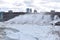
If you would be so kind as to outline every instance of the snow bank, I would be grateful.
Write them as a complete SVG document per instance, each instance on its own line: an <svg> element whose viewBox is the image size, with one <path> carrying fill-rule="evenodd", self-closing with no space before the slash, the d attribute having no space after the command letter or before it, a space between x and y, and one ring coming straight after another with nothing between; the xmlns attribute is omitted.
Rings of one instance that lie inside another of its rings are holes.
<svg viewBox="0 0 60 40"><path fill-rule="evenodd" d="M15 24L13 23L20 24L40 24L41 26L41 23L45 24L49 24L46 22L50 22L51 20L51 19L50 15L37 14L24 14L26 15L21 15L16 17L12 19L7 21L7 23L10 23Z"/></svg>
<svg viewBox="0 0 60 40"><path fill-rule="evenodd" d="M13 36L10 34L9 33L10 37L14 38L12 37L16 37L17 39L17 36L19 36L19 39L22 40L59 40L59 36L58 35L54 35L51 33L54 28L50 25L46 26L35 25L31 24L23 24L25 25L21 24L8 24L7 27L10 27L18 29L20 32L16 34L20 34L19 35L15 36ZM14 34L14 33L13 32L13 34ZM8 35L8 34L7 33L7 35Z"/></svg>
<svg viewBox="0 0 60 40"><path fill-rule="evenodd" d="M15 33L8 30L6 31L8 38L7 36L7 40L9 38L13 38L10 40L14 39L19 40L60 40L60 37L58 35L54 34L55 32L58 28L51 25L49 23L51 20L50 15L46 15L38 14L27 14L23 15L20 15L10 20L5 22L5 26L11 28L13 28L19 30L19 32ZM56 28L57 28L57 29L56 30Z"/></svg>

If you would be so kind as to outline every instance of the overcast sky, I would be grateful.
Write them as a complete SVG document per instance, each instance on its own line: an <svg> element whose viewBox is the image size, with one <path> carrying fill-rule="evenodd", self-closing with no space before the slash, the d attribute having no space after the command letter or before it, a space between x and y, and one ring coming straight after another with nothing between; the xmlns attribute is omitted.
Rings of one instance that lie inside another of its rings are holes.
<svg viewBox="0 0 60 40"><path fill-rule="evenodd" d="M32 8L34 10L35 9L39 11L48 11L53 10L60 11L60 0L0 0L0 7L2 11L6 11L12 9L10 10L17 11L25 11L26 8Z"/></svg>

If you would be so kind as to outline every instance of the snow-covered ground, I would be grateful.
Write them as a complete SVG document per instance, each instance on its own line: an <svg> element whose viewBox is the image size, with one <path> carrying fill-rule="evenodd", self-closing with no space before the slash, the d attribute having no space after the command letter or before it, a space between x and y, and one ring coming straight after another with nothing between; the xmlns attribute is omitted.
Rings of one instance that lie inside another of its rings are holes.
<svg viewBox="0 0 60 40"><path fill-rule="evenodd" d="M8 23L15 24L13 23L18 24L36 24L40 25L45 24L50 24L48 23L52 20L51 19L50 15L37 14L27 14L23 15L20 15L8 21L5 22Z"/></svg>
<svg viewBox="0 0 60 40"><path fill-rule="evenodd" d="M5 27L9 28L7 27L12 28L20 31L18 32L14 32L10 30L5 30L7 35L6 36L6 40L60 40L59 33L59 29L60 27L52 25L50 23L51 20L50 15L36 14L24 14L26 15L21 15L14 18L10 20L3 23L2 23ZM2 26L1 24L0 26Z"/></svg>
<svg viewBox="0 0 60 40"><path fill-rule="evenodd" d="M15 33L9 34L8 35L8 36L14 38L12 37L22 40L57 40L55 39L59 40L59 36L57 35L52 34L52 33L54 29L55 28L50 25L46 26L35 25L31 24L23 24L25 25L21 24L11 24L6 26L7 27L11 27L19 30L20 32L19 31L16 36ZM10 33L11 33L11 32L10 31Z"/></svg>

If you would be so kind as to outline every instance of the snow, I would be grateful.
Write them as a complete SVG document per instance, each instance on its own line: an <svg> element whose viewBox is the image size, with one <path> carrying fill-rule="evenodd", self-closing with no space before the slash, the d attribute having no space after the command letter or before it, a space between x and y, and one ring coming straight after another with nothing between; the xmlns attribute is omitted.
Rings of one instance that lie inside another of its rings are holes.
<svg viewBox="0 0 60 40"><path fill-rule="evenodd" d="M24 15L20 15L8 21L2 23L0 26L4 25L7 29L8 27L11 28L18 30L20 31L18 32L14 32L10 30L5 30L7 34L6 36L6 40L60 40L60 37L55 33L54 35L53 32L58 31L59 31L59 27L57 26L52 25L50 24L51 20L51 19L50 15L38 14L26 14Z"/></svg>
<svg viewBox="0 0 60 40"><path fill-rule="evenodd" d="M52 21L49 23L53 23L54 24L60 21L60 19L57 19Z"/></svg>
<svg viewBox="0 0 60 40"><path fill-rule="evenodd" d="M53 29L54 28L50 25L46 26L35 25L31 24L23 24L25 25L21 24L9 24L11 25L7 25L7 27L10 27L15 28L21 31L18 33L16 33L20 35L18 36L19 35L15 36L10 35L12 34L6 34L11 36L10 37L14 38L12 37L16 37L17 40L18 38L21 40L38 40L36 39L43 40L54 40L59 39L59 36L58 35L54 35L51 33ZM14 27L12 27L12 26L13 26ZM14 34L14 33L13 32L13 34ZM20 37L21 38L19 38L19 37Z"/></svg>
<svg viewBox="0 0 60 40"><path fill-rule="evenodd" d="M37 14L24 14L26 15L21 15L14 18L6 22L8 23L12 23L23 24L37 24L41 25L41 23L48 24L46 23L51 21L51 19L50 15Z"/></svg>

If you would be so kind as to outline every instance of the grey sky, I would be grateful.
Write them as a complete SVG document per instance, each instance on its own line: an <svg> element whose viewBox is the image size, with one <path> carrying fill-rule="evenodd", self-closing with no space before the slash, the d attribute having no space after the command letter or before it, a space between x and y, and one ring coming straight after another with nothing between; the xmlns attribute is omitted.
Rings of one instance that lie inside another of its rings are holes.
<svg viewBox="0 0 60 40"><path fill-rule="evenodd" d="M15 7L15 11L19 11L18 10L23 9L20 11L25 11L26 8L30 8L35 9L42 11L42 10L45 11L49 11L53 9L57 11L59 11L60 9L60 0L0 0L0 6L1 10L7 9L5 10L10 10L10 9L14 10ZM19 8L20 8L21 9L19 9ZM4 8L4 9L3 9L3 8ZM16 10L16 9L17 9L17 10Z"/></svg>

